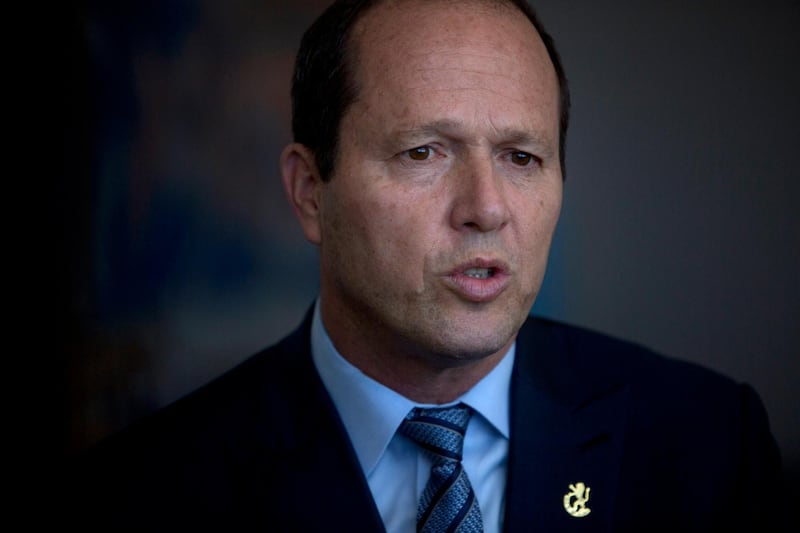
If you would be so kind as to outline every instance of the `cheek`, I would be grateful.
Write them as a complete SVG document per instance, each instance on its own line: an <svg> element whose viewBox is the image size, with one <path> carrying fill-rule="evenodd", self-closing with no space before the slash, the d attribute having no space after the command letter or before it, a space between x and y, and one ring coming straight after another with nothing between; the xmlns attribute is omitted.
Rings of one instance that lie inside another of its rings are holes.
<svg viewBox="0 0 800 533"><path fill-rule="evenodd" d="M561 208L563 191L563 183L560 175L553 177L553 182L550 186L543 189L537 200L539 212L541 212L542 226L552 233L559 217Z"/></svg>
<svg viewBox="0 0 800 533"><path fill-rule="evenodd" d="M522 214L524 221L520 226L521 232L519 237L523 255L527 256L527 262L533 268L541 268L546 261L552 238L559 216L561 204L559 190L548 190L538 194L524 205L518 207L518 212Z"/></svg>
<svg viewBox="0 0 800 533"><path fill-rule="evenodd" d="M349 253L352 259L360 262L358 269L372 271L372 275L390 274L396 279L400 277L408 278L411 273L416 271L422 258L427 231L425 210L416 201L408 201L404 195L386 190L369 191L362 190L358 194L340 195L329 202L329 214L330 240L338 248L337 253Z"/></svg>
<svg viewBox="0 0 800 533"><path fill-rule="evenodd" d="M364 258L372 264L371 270L377 282L387 287L392 286L396 297L402 300L415 300L426 288L426 274L429 269L429 262L437 247L434 207L424 198L395 191L365 203L367 215L372 217L369 236L370 257Z"/></svg>
<svg viewBox="0 0 800 533"><path fill-rule="evenodd" d="M427 213L422 204L411 202L401 202L394 200L372 202L368 213L372 213L374 218L370 229L370 236L371 242L376 251L382 255L385 260L393 262L387 268L404 272L404 277L417 272L421 263L424 259L425 251L431 247L427 244L430 233L429 220L431 215Z"/></svg>

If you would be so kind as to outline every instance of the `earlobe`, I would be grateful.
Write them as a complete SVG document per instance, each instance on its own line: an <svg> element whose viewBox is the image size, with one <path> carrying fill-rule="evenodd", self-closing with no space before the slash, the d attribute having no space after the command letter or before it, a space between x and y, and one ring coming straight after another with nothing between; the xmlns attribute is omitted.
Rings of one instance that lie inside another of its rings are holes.
<svg viewBox="0 0 800 533"><path fill-rule="evenodd" d="M319 202L319 189L323 184L316 165L314 155L310 149L300 143L292 143L283 150L280 161L283 185L290 204L301 225L307 240L314 244L321 244L321 232Z"/></svg>

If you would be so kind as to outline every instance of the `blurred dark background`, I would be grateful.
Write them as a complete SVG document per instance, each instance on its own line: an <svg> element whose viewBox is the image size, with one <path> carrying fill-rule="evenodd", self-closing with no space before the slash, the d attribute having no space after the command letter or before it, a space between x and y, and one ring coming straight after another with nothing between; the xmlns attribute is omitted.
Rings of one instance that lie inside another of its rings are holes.
<svg viewBox="0 0 800 533"><path fill-rule="evenodd" d="M316 0L292 1L133 0L74 4L60 10L59 87L63 84L63 171L51 186L48 277L53 325L57 427L53 438L62 454L71 454L192 390L289 332L298 323L317 292L316 252L305 241L285 201L279 180L278 155L290 138L289 81L293 58L303 30L329 2ZM800 10L797 0L735 1L541 1L534 4L560 49L572 87L573 117L569 137L565 202L544 288L533 312L640 342L668 355L697 362L754 385L764 400L791 479L800 481L800 139Z"/></svg>

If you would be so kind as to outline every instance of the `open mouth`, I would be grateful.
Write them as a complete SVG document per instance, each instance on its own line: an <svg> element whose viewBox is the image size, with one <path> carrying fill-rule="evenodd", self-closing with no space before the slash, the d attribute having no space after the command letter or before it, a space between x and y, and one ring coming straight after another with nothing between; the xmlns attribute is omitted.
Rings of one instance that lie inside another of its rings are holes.
<svg viewBox="0 0 800 533"><path fill-rule="evenodd" d="M446 277L447 282L454 291L462 298L471 302L482 303L492 301L503 292L510 282L511 277L505 264L498 260L478 258L473 260L454 269Z"/></svg>
<svg viewBox="0 0 800 533"><path fill-rule="evenodd" d="M494 268L469 268L464 271L464 275L471 278L476 279L488 279L494 275Z"/></svg>

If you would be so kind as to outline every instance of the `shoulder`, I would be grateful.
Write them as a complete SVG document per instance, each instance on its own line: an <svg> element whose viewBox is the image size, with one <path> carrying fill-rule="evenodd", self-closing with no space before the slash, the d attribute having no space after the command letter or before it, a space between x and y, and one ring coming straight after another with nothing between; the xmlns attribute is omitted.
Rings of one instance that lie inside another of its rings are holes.
<svg viewBox="0 0 800 533"><path fill-rule="evenodd" d="M136 422L118 434L110 437L99 445L97 453L101 453L106 448L113 450L135 446L182 447L191 442L195 448L212 448L218 446L238 446L237 439L261 439L261 444L278 445L272 442L283 431L289 430L297 410L325 399L325 393L310 356L310 313L297 329L276 343L249 357L223 374L185 396Z"/></svg>
<svg viewBox="0 0 800 533"><path fill-rule="evenodd" d="M687 361L665 356L643 346L593 331L544 319L531 318L521 330L518 343L519 350L518 379L527 379L539 390L575 408L615 395L626 397L625 412L617 415L625 416L628 440L641 451L658 449L681 450L703 461L740 461L743 455L762 454L759 459L768 463L773 470L780 462L778 450L770 430L766 411L758 394L750 385L736 381L715 370Z"/></svg>
<svg viewBox="0 0 800 533"><path fill-rule="evenodd" d="M529 369L534 372L541 371L550 373L555 377L574 382L579 380L611 386L621 384L657 394L669 390L672 397L680 389L684 395L694 392L707 396L713 391L737 395L742 385L717 371L692 362L661 354L645 346L624 340L593 330L539 317L531 317L520 331L518 345Z"/></svg>
<svg viewBox="0 0 800 533"><path fill-rule="evenodd" d="M284 405L294 397L308 396L317 387L316 376L310 356L307 328L305 324L277 343L249 357L223 374L185 396L133 424L102 444L113 447L118 442L129 440L162 438L179 442L184 434L189 439L204 437L209 441L217 441L224 435L236 435L243 428L272 417L279 417L286 409L275 410L274 405Z"/></svg>
<svg viewBox="0 0 800 533"><path fill-rule="evenodd" d="M301 420L310 418L308 411L326 411L326 394L313 367L308 346L308 329L305 325L278 343L254 355L216 379L175 402L132 424L122 431L105 439L76 459L67 474L78 485L71 489L84 501L94 500L105 514L82 510L79 502L71 512L116 521L137 521L160 514L176 521L228 516L246 504L242 490L247 494L272 493L269 483L274 476L268 473L280 468L280 462L294 443L308 438ZM186 514L187 509L197 509L196 514Z"/></svg>

